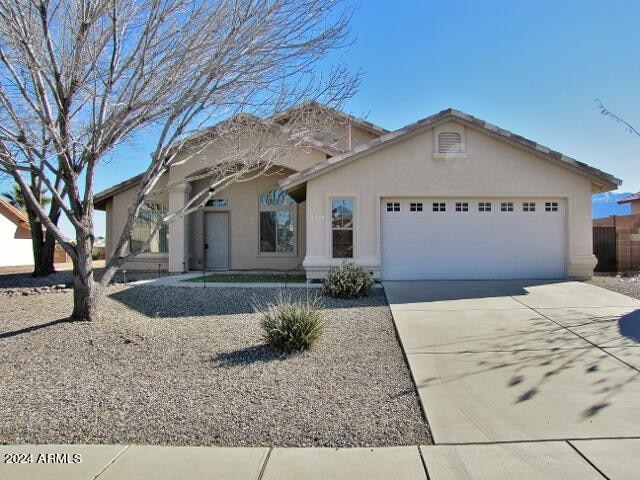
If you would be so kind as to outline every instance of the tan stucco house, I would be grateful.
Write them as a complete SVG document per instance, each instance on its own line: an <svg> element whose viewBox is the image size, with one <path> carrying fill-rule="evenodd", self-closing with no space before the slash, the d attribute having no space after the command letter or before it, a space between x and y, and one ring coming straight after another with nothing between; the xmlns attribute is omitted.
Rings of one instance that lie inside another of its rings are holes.
<svg viewBox="0 0 640 480"><path fill-rule="evenodd" d="M130 269L207 270L303 270L310 279L321 278L329 268L351 258L382 279L584 278L591 276L596 262L592 249L591 194L617 189L621 180L536 143L461 112L449 109L392 132L360 119L333 110L333 128L321 137L292 149L269 174L214 192L206 204L191 215L174 220L159 234L151 249L126 266ZM196 158L172 167L157 187L163 191L154 200L172 212L209 184L197 174L219 155L214 144ZM96 195L95 206L107 212L106 250L108 256L125 219L127 209L139 176ZM147 229L144 212L132 235L131 244L142 240Z"/></svg>

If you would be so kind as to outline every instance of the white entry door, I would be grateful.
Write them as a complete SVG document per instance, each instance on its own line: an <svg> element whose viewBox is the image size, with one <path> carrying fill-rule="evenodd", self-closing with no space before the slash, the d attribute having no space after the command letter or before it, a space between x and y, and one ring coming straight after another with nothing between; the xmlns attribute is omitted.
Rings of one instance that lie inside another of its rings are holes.
<svg viewBox="0 0 640 480"><path fill-rule="evenodd" d="M432 198L396 199L382 199L381 210L381 238L382 278L388 280L439 279L505 279L528 278L566 278L566 205L564 199L527 199L523 198L503 199L488 198L466 199Z"/></svg>
<svg viewBox="0 0 640 480"><path fill-rule="evenodd" d="M228 212L207 212L205 215L205 258L207 270L227 270L229 267L229 216Z"/></svg>

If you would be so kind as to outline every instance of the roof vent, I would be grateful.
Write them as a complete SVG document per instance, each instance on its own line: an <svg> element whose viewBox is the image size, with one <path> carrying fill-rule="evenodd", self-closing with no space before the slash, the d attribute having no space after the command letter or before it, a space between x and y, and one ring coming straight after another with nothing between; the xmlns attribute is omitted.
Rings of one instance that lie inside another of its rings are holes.
<svg viewBox="0 0 640 480"><path fill-rule="evenodd" d="M462 138L461 134L456 132L443 132L438 134L438 153L446 154L447 153L463 153L463 149Z"/></svg>

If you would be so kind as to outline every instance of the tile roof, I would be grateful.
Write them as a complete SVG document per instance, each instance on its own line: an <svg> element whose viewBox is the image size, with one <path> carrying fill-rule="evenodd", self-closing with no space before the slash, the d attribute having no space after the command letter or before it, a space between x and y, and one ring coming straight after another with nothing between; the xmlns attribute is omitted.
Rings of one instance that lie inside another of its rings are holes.
<svg viewBox="0 0 640 480"><path fill-rule="evenodd" d="M617 201L618 204L622 204L629 203L631 202L640 200L640 192L634 194L627 197L621 199Z"/></svg>
<svg viewBox="0 0 640 480"><path fill-rule="evenodd" d="M8 218L17 225L22 228L26 229L30 231L30 226L28 218L27 213L12 205L0 197L0 212Z"/></svg>
<svg viewBox="0 0 640 480"><path fill-rule="evenodd" d="M354 160L385 146L390 145L405 137L433 127L448 120L456 120L462 123L486 132L540 155L558 164L573 169L595 180L603 182L605 187L613 189L623 183L620 179L533 141L460 111L453 109L447 109L377 138L365 144L360 145L345 153L328 159L305 170L295 173L279 182L280 186L286 189L295 187L314 177Z"/></svg>

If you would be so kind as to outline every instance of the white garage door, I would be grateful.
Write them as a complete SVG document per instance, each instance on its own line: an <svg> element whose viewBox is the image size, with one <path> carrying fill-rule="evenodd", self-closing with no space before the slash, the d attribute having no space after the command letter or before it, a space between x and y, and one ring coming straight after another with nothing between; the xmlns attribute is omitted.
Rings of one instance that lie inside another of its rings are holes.
<svg viewBox="0 0 640 480"><path fill-rule="evenodd" d="M524 278L562 278L566 276L566 205L563 199L467 199L418 198L414 199L383 199L381 207L381 234L382 278L388 280L438 279L501 279Z"/></svg>

